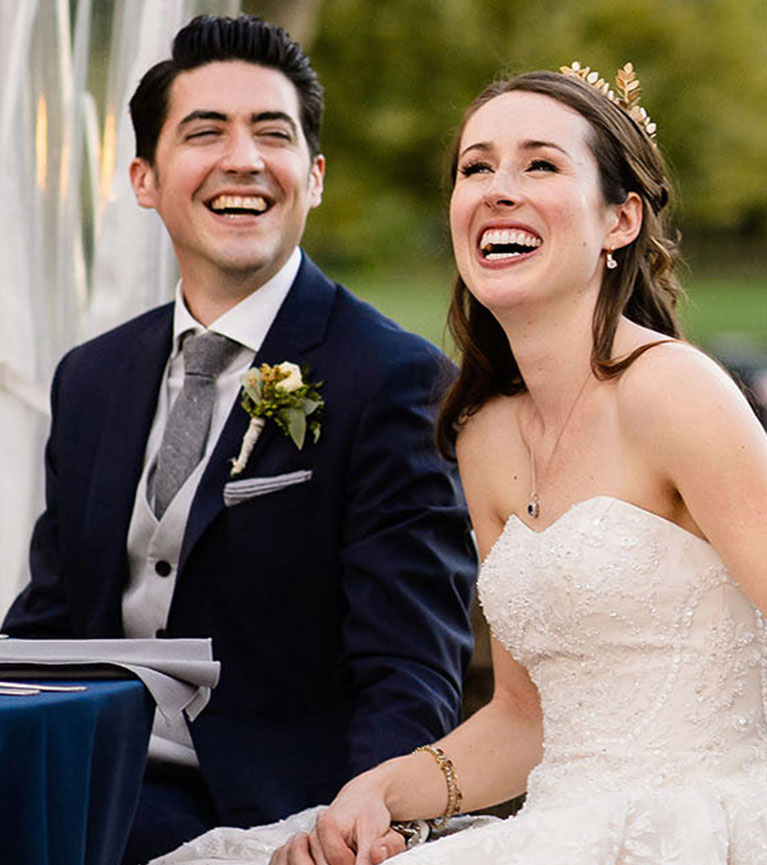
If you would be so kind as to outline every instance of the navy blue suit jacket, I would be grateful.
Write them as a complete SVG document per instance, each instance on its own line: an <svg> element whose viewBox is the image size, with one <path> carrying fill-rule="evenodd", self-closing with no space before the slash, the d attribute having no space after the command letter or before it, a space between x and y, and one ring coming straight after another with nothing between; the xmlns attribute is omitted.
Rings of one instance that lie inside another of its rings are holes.
<svg viewBox="0 0 767 865"><path fill-rule="evenodd" d="M168 637L210 636L223 673L208 707L190 727L201 766L223 824L248 825L267 822L330 798L351 775L443 734L458 722L462 678L471 646L468 613L476 563L467 540L467 520L455 470L437 456L432 439L437 397L447 369L444 357L427 342L404 331L324 276L305 255L301 269L254 362L309 364L311 380L321 380L326 407L320 440L299 450L272 424L267 424L241 478L273 476L301 469L312 470L312 479L226 508L222 492L248 423L247 414L235 403L201 480L189 514L167 626ZM172 304L152 311L70 352L58 366L52 390L53 421L46 453L47 505L35 528L31 552L32 580L8 613L3 629L15 636L93 638L122 636L121 599L127 578L126 538L147 440L172 339Z"/></svg>

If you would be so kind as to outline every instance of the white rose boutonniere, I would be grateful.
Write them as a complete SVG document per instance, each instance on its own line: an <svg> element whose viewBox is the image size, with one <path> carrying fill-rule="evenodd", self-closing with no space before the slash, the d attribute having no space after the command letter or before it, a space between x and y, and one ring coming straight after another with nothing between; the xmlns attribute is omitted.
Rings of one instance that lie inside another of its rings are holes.
<svg viewBox="0 0 767 865"><path fill-rule="evenodd" d="M307 430L316 444L320 436L321 416L324 402L318 391L323 382L307 382L305 378L308 371L291 362L285 361L273 366L266 364L249 369L242 377L241 406L251 417L250 423L243 439L239 455L232 462L231 477L235 476L243 471L266 421L270 419L291 439L299 450L303 447Z"/></svg>
<svg viewBox="0 0 767 865"><path fill-rule="evenodd" d="M278 387L286 392L291 393L304 385L302 374L300 368L295 363L284 361L273 368L286 376L278 381Z"/></svg>

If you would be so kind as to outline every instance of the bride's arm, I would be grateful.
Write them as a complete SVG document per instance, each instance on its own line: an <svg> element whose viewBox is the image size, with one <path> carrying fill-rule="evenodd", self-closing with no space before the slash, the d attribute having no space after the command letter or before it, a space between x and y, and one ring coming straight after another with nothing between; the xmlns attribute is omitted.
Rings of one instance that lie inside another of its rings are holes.
<svg viewBox="0 0 767 865"><path fill-rule="evenodd" d="M381 861L399 850L391 847L390 821L437 818L443 815L447 802L447 788L444 774L430 753L419 752L389 760L353 779L344 786L328 809L321 815L313 833L296 837L273 856L272 865L365 865ZM542 726L538 694L527 673L496 640L492 646L496 689L492 701L448 735L436 743L452 761L463 797L461 811L471 811L507 800L525 791L528 772L541 758Z"/></svg>
<svg viewBox="0 0 767 865"><path fill-rule="evenodd" d="M452 760L463 797L462 811L472 811L505 801L524 792L529 772L541 759L542 723L538 693L525 669L515 661L497 640L493 639L492 646L495 686L493 699L447 736L435 743ZM380 793L393 820L440 817L444 812L446 803L446 782L432 754L420 752L391 760L377 768L370 780Z"/></svg>

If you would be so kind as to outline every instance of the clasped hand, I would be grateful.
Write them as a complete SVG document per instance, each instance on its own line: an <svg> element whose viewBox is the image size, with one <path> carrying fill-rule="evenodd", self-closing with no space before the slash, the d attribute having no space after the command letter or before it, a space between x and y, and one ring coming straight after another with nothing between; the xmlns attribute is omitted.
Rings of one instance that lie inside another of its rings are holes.
<svg viewBox="0 0 767 865"><path fill-rule="evenodd" d="M391 815L385 804L383 795L363 775L349 782L340 792L328 809L320 814L313 830L296 834L272 855L269 865L379 865L387 859L405 850L405 839L390 827Z"/></svg>

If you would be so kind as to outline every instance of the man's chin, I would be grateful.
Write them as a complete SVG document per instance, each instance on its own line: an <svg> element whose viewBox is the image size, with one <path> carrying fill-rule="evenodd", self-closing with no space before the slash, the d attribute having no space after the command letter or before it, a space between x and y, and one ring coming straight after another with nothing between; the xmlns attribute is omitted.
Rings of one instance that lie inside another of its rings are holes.
<svg viewBox="0 0 767 865"><path fill-rule="evenodd" d="M230 280L241 283L255 281L260 285L264 283L278 272L283 263L268 257L251 255L236 255L221 257L216 261L216 265L221 274Z"/></svg>

